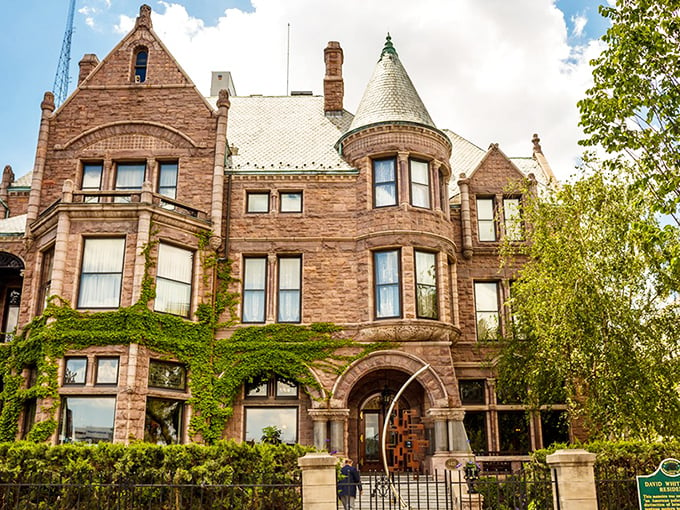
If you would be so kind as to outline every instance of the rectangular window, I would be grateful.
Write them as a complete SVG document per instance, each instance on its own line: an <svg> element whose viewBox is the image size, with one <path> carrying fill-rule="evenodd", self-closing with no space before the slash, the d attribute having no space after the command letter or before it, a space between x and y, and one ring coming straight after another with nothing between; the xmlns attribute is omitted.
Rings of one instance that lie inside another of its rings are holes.
<svg viewBox="0 0 680 510"><path fill-rule="evenodd" d="M416 289L416 310L418 318L438 319L436 259L436 254L431 252L415 251Z"/></svg>
<svg viewBox="0 0 680 510"><path fill-rule="evenodd" d="M74 358L65 358L65 365L64 378L63 385L83 385L86 383L87 363L87 357L76 357Z"/></svg>
<svg viewBox="0 0 680 510"><path fill-rule="evenodd" d="M298 387L296 383L287 380L279 377L276 377L276 392L275 394L277 398L298 398Z"/></svg>
<svg viewBox="0 0 680 510"><path fill-rule="evenodd" d="M62 402L62 415L60 433L60 442L64 443L77 442L95 443L102 442L113 442L116 397L65 397Z"/></svg>
<svg viewBox="0 0 680 510"><path fill-rule="evenodd" d="M149 365L148 386L156 388L185 391L186 387L186 368L181 364L156 360L150 360Z"/></svg>
<svg viewBox="0 0 680 510"><path fill-rule="evenodd" d="M374 207L381 207L397 205L397 188L396 161L395 157L390 159L373 160L373 167Z"/></svg>
<svg viewBox="0 0 680 510"><path fill-rule="evenodd" d="M176 199L178 170L178 164L177 160L172 162L159 162L159 172L158 193L164 196L172 199Z"/></svg>
<svg viewBox="0 0 680 510"><path fill-rule="evenodd" d="M468 437L469 443L473 453L479 455L484 455L488 453L488 439L486 423L487 413L483 411L466 411L463 420L464 426Z"/></svg>
<svg viewBox="0 0 680 510"><path fill-rule="evenodd" d="M245 398L266 398L268 395L268 379L259 379L253 382L245 384Z"/></svg>
<svg viewBox="0 0 680 510"><path fill-rule="evenodd" d="M3 342L11 342L14 338L15 330L18 324L21 298L21 288L8 288L5 297L5 307L2 332L6 332L0 336Z"/></svg>
<svg viewBox="0 0 680 510"><path fill-rule="evenodd" d="M78 304L78 308L117 308L120 303L120 295L123 265L125 242L125 238L89 238L85 240L81 272Z"/></svg>
<svg viewBox="0 0 680 510"><path fill-rule="evenodd" d="M278 262L278 307L277 322L300 322L301 318L301 257L279 257Z"/></svg>
<svg viewBox="0 0 680 510"><path fill-rule="evenodd" d="M400 265L399 261L400 255L400 250L391 250L387 251L374 252L375 306L376 314L376 318L390 318L401 317L400 288Z"/></svg>
<svg viewBox="0 0 680 510"><path fill-rule="evenodd" d="M115 385L118 383L118 379L119 357L103 357L101 358L97 358L95 384L108 385Z"/></svg>
<svg viewBox="0 0 680 510"><path fill-rule="evenodd" d="M155 310L185 317L189 317L191 300L193 265L193 252L160 242L159 247L156 287Z"/></svg>
<svg viewBox="0 0 680 510"><path fill-rule="evenodd" d="M281 433L280 437L281 443L292 444L297 443L298 415L298 411L297 407L245 407L245 440L260 442L264 434L265 427L275 427Z"/></svg>
<svg viewBox="0 0 680 510"><path fill-rule="evenodd" d="M498 411L499 447L501 455L520 455L527 454L530 449L530 439L528 418L525 411Z"/></svg>
<svg viewBox="0 0 680 510"><path fill-rule="evenodd" d="M298 213L302 212L302 192L280 192L280 212L285 213Z"/></svg>
<svg viewBox="0 0 680 510"><path fill-rule="evenodd" d="M485 380L481 379L476 379L474 380L459 380L459 386L461 401L463 405L486 405Z"/></svg>
<svg viewBox="0 0 680 510"><path fill-rule="evenodd" d="M144 433L144 441L159 445L181 444L181 432L183 409L184 405L182 401L150 397L147 397Z"/></svg>
<svg viewBox="0 0 680 510"><path fill-rule="evenodd" d="M267 257L249 257L244 259L242 306L242 322L246 323L251 322L265 322L266 285L267 269Z"/></svg>
<svg viewBox="0 0 680 510"><path fill-rule="evenodd" d="M519 198L503 198L505 235L507 239L515 241L522 240L523 236L523 227L521 217L521 203Z"/></svg>
<svg viewBox="0 0 680 510"><path fill-rule="evenodd" d="M415 160L410 160L411 197L411 204L416 207L426 208L430 208L430 190L429 165L427 162Z"/></svg>
<svg viewBox="0 0 680 510"><path fill-rule="evenodd" d="M568 416L566 411L556 410L541 410L540 417L542 432L543 446L545 449L554 443L565 443L569 442L569 437Z"/></svg>
<svg viewBox="0 0 680 510"><path fill-rule="evenodd" d="M52 270L54 257L54 246L53 246L42 252L42 258L40 274L40 278L37 303L39 307L38 313L43 311L47 304L47 299L50 295Z"/></svg>
<svg viewBox="0 0 680 510"><path fill-rule="evenodd" d="M246 199L246 209L248 213L269 213L269 192L248 192Z"/></svg>
<svg viewBox="0 0 680 510"><path fill-rule="evenodd" d="M101 190L101 186L103 169L103 164L100 162L96 163L83 163L83 172L81 188L84 191L97 191ZM99 197L93 196L84 196L84 202L93 203L99 202Z"/></svg>
<svg viewBox="0 0 680 510"><path fill-rule="evenodd" d="M497 282L474 282L477 335L477 340L497 340L499 331L499 313L498 286Z"/></svg>
<svg viewBox="0 0 680 510"><path fill-rule="evenodd" d="M494 216L494 200L491 198L477 198L476 202L477 206L477 213L478 233L479 241L496 241L496 234Z"/></svg>

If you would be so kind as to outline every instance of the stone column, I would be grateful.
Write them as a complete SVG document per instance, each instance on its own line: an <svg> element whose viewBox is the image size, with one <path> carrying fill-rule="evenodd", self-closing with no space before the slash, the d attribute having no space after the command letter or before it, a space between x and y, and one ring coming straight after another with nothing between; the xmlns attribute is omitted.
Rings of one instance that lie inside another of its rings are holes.
<svg viewBox="0 0 680 510"><path fill-rule="evenodd" d="M327 443L327 430L328 418L325 409L309 409L308 412L313 421L313 436L315 448L322 450L328 450L329 446Z"/></svg>
<svg viewBox="0 0 680 510"><path fill-rule="evenodd" d="M409 152L398 152L396 173L397 181L397 204L405 208L406 204L410 203L410 189L409 166Z"/></svg>
<svg viewBox="0 0 680 510"><path fill-rule="evenodd" d="M215 152L213 174L211 205L211 212L212 236L218 239L214 243L218 248L221 244L222 238L222 218L224 215L223 206L224 202L225 160L227 153L227 133L228 113L230 106L229 94L227 90L221 89L218 94L217 107L217 121L215 135Z"/></svg>
<svg viewBox="0 0 680 510"><path fill-rule="evenodd" d="M473 254L471 217L470 212L469 185L469 180L464 173L461 173L458 183L461 196L461 216L462 226L463 248L463 256L467 259L471 258Z"/></svg>
<svg viewBox="0 0 680 510"><path fill-rule="evenodd" d="M298 459L298 465L301 469L302 473L302 490L303 510L337 510L338 499L336 485L336 467L337 459L327 453L309 453Z"/></svg>
<svg viewBox="0 0 680 510"><path fill-rule="evenodd" d="M46 163L48 141L50 129L50 122L55 107L54 100L54 96L52 92L45 92L41 107L42 112L41 116L38 140L32 178L32 183L27 206L26 233L30 233L30 226L37 218L41 195L43 176Z"/></svg>
<svg viewBox="0 0 680 510"><path fill-rule="evenodd" d="M594 471L594 464L596 455L581 449L563 449L556 452L546 457L547 464L552 468L552 479L557 483L557 487L553 487L553 499L555 507L564 510L598 510Z"/></svg>
<svg viewBox="0 0 680 510"><path fill-rule="evenodd" d="M330 445L331 451L339 453L345 453L345 446L344 435L345 429L346 417L338 419L339 418L335 417L331 421L331 432Z"/></svg>

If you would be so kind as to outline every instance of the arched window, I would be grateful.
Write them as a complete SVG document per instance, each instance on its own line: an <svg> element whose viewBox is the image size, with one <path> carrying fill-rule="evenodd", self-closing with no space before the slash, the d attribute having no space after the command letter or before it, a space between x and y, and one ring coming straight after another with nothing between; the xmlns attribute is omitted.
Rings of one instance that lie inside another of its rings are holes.
<svg viewBox="0 0 680 510"><path fill-rule="evenodd" d="M134 83L140 83L144 82L146 78L148 57L148 52L145 47L141 47L136 50L135 54L134 65Z"/></svg>

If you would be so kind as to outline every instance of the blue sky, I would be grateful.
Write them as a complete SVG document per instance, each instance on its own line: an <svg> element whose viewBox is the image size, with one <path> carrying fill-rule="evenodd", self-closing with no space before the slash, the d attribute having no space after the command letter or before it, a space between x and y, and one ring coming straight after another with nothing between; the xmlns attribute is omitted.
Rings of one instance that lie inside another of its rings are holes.
<svg viewBox="0 0 680 510"><path fill-rule="evenodd" d="M577 121L574 104L585 89L588 72L586 61L598 51L596 41L606 29L606 21L597 14L598 0L421 0L415 8L410 0L285 0L166 0L148 1L154 12L154 28L204 94L211 70L232 70L238 94L285 94L286 24L291 23L291 88L322 93L323 49L328 40L339 40L345 51L346 108L353 112L382 46L385 32L390 31L400 56L438 127L451 129L483 147L498 141L509 155L529 155L531 132L540 132L548 158L569 173L570 159L576 156ZM18 177L32 169L43 93L52 89L64 33L69 0L2 1L0 13L6 22L0 34L2 125L0 129L0 165L11 164ZM101 60L129 30L142 2L138 0L77 0L71 58L71 93L76 85L78 60L86 53L95 53ZM481 37L476 22L489 31ZM539 94L528 89L536 86Z"/></svg>

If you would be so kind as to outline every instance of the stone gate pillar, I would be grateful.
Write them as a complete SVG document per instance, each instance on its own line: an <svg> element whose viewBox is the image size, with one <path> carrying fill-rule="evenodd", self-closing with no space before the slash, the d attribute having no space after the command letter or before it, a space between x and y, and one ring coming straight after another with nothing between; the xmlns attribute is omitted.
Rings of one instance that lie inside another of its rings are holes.
<svg viewBox="0 0 680 510"><path fill-rule="evenodd" d="M596 455L581 449L561 449L546 457L547 464L551 467L553 482L556 482L557 487L553 486L553 498L555 507L564 510L598 510L594 471L594 466Z"/></svg>

